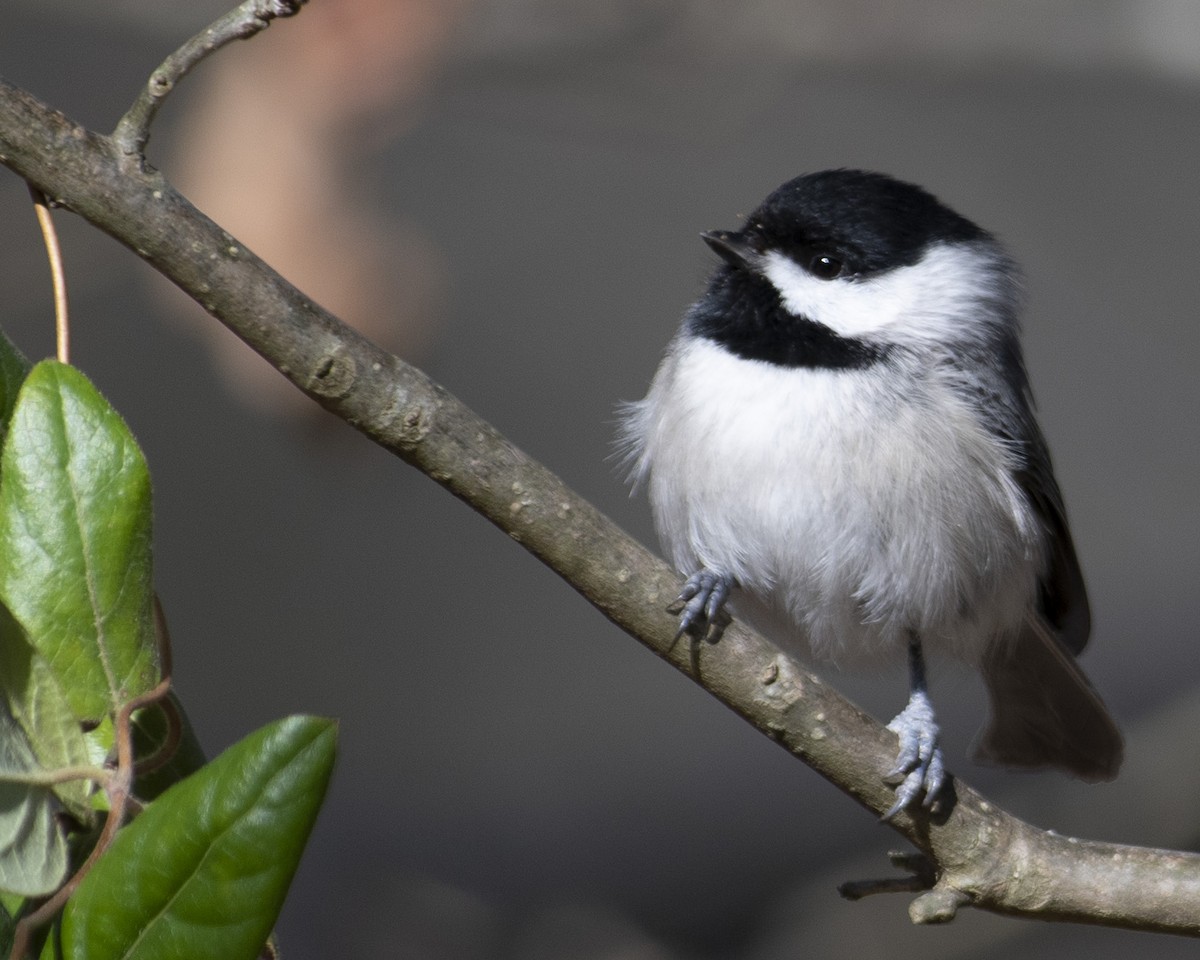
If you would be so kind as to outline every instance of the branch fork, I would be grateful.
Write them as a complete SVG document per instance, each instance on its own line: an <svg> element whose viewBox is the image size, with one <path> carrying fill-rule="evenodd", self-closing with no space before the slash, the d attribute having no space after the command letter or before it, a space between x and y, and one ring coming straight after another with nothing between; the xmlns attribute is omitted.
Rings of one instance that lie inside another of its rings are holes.
<svg viewBox="0 0 1200 960"><path fill-rule="evenodd" d="M306 0L246 0L238 7L219 18L206 28L195 35L168 57L155 69L135 102L117 124L111 138L126 161L135 161L140 167L150 136L150 127L161 105L182 79L204 59L234 40L247 39L267 28L273 19L294 16Z"/></svg>

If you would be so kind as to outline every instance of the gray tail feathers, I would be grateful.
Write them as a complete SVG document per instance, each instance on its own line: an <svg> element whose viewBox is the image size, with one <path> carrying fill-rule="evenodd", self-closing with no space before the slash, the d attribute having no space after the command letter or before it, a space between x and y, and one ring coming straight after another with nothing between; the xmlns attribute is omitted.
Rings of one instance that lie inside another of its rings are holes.
<svg viewBox="0 0 1200 960"><path fill-rule="evenodd" d="M1088 782L1113 780L1123 759L1123 740L1109 712L1076 663L1073 656L1044 623L1030 619L1018 637L993 643L983 661L983 672L991 703L991 720L976 747L975 759L1004 765L1033 768L1052 766Z"/></svg>

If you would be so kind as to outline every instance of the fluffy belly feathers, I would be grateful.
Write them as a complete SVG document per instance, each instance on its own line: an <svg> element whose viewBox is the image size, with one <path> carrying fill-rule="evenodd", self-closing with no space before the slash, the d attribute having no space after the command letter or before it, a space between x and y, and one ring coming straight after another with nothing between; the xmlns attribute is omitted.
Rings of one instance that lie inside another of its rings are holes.
<svg viewBox="0 0 1200 960"><path fill-rule="evenodd" d="M1009 452L963 406L938 396L939 417L927 416L935 392L948 390L932 376L873 377L870 371L788 369L740 359L700 340L674 349L631 423L661 539L679 570L688 574L703 566L735 577L734 611L780 642L808 648L817 657L833 658L899 649L914 630L926 645L974 659L990 639L1016 629L1034 601L1041 562L1041 532L1009 470ZM898 384L903 391L882 392L882 383ZM946 409L960 410L960 419L947 418Z"/></svg>

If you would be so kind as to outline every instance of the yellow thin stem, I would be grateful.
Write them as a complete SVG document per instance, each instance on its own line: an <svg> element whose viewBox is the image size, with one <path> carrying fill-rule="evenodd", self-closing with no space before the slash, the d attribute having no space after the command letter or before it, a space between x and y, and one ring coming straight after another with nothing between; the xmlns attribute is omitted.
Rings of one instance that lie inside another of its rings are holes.
<svg viewBox="0 0 1200 960"><path fill-rule="evenodd" d="M51 270L54 296L56 345L56 356L61 363L69 363L69 318L68 301L61 249L46 197L38 190L30 185L30 191L46 248Z"/></svg>

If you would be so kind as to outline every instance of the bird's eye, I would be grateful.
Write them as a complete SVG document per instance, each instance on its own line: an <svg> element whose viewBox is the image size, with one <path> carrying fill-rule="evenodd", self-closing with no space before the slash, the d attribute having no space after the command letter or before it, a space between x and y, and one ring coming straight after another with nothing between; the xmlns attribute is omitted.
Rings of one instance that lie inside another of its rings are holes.
<svg viewBox="0 0 1200 960"><path fill-rule="evenodd" d="M808 272L819 279L830 280L838 277L843 272L843 264L841 260L827 253L816 253L809 258L806 268Z"/></svg>

